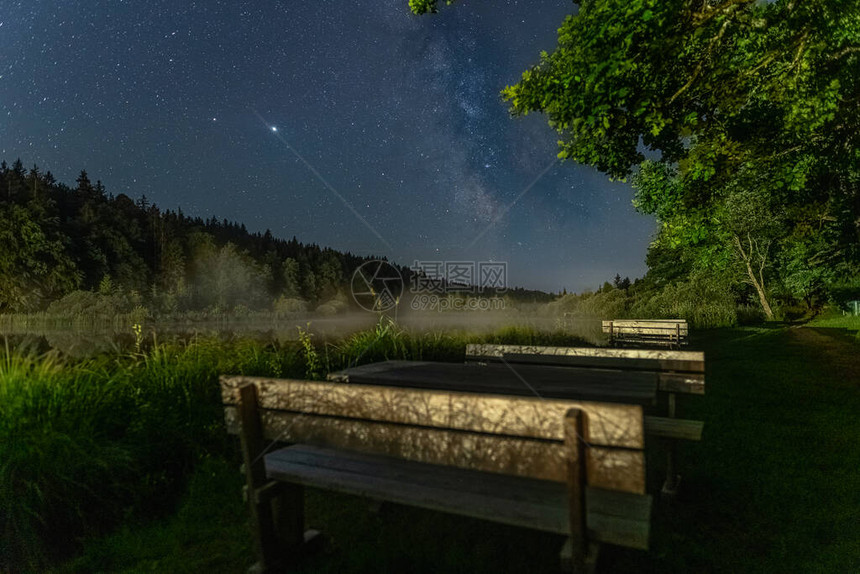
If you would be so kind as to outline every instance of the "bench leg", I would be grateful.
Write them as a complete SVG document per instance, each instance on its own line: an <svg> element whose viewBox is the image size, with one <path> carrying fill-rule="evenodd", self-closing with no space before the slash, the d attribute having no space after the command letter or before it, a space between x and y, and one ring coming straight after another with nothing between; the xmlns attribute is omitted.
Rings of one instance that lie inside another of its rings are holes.
<svg viewBox="0 0 860 574"><path fill-rule="evenodd" d="M567 481L570 536L562 552L562 567L577 574L584 573L589 549L586 519L586 491L587 477L585 460L587 445L585 441L587 434L586 427L585 412L580 409L569 409L564 420L564 433L567 464Z"/></svg>
<svg viewBox="0 0 860 574"><path fill-rule="evenodd" d="M304 487L296 484L283 484L280 495L272 501L272 508L275 536L281 548L281 555L283 560L294 561L303 550L303 546L305 542L304 517Z"/></svg>
<svg viewBox="0 0 860 574"><path fill-rule="evenodd" d="M573 539L568 537L560 553L560 569L563 574L595 574L599 547L598 543L589 543L585 560L580 564L576 564L573 555L573 549L574 543Z"/></svg>
<svg viewBox="0 0 860 574"><path fill-rule="evenodd" d="M665 480L661 492L662 495L669 498L674 497L677 492L680 477L676 474L675 463L676 440L665 440L666 456L666 463ZM667 399L667 416L674 419L676 415L676 393L669 393Z"/></svg>
<svg viewBox="0 0 860 574"><path fill-rule="evenodd" d="M322 541L318 531L304 531L304 489L301 485L271 481L266 476L264 459L265 447L258 407L257 390L254 384L249 383L240 388L239 415L241 429L240 436L243 458L243 469L246 479L245 491L251 516L251 523L258 562L248 571L257 574L281 572L297 563L302 553Z"/></svg>
<svg viewBox="0 0 860 574"><path fill-rule="evenodd" d="M240 438L246 482L245 490L248 501L256 553L259 561L252 567L251 572L262 573L270 572L283 567L284 562L276 531L272 502L278 498L280 486L269 481L266 477L263 455L265 447L258 407L257 390L255 384L249 383L239 388L240 399L237 405L240 425Z"/></svg>
<svg viewBox="0 0 860 574"><path fill-rule="evenodd" d="M671 498L676 495L680 481L680 476L676 474L674 461L676 444L675 441L666 441L666 477L661 490L662 496Z"/></svg>

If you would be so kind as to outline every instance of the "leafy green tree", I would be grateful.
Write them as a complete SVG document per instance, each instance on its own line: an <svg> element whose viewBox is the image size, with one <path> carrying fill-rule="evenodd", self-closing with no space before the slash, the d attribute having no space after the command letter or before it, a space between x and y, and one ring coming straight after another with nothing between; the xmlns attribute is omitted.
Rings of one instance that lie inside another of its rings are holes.
<svg viewBox="0 0 860 574"><path fill-rule="evenodd" d="M26 312L40 309L51 300L59 297L77 288L81 279L77 267L66 252L66 238L56 231L34 219L24 207L6 204L0 206L0 312Z"/></svg>
<svg viewBox="0 0 860 574"><path fill-rule="evenodd" d="M318 267L318 271L316 277L319 293L318 297L323 300L327 300L335 296L339 287L343 284L344 280L342 267L339 259L334 252L328 250L323 257Z"/></svg>
<svg viewBox="0 0 860 574"><path fill-rule="evenodd" d="M246 254L242 253L230 242L220 248L209 249L202 253L197 263L196 279L199 297L209 306L223 310L229 310L240 304L252 308L261 304L264 298L264 289L265 275L259 266Z"/></svg>
<svg viewBox="0 0 860 574"><path fill-rule="evenodd" d="M294 298L299 296L301 290L300 286L301 282L299 274L299 264L294 258L287 258L282 262L283 276L283 295L288 298Z"/></svg>

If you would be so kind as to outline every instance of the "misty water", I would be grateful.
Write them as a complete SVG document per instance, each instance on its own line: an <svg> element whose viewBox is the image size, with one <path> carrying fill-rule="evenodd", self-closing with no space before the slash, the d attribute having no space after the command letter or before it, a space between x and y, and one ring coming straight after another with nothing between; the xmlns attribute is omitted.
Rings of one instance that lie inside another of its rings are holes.
<svg viewBox="0 0 860 574"><path fill-rule="evenodd" d="M410 311L381 314L362 311L348 313L331 316L310 313L267 320L177 321L164 322L148 321L142 325L141 336L144 343L190 340L195 337L250 338L265 342L284 342L298 339L300 330L310 332L316 340L334 342L357 332L374 328L382 318L390 318L400 328L409 333L432 333L485 334L512 327L530 329L543 332L565 332L579 336L591 343L600 344L600 323L598 319L581 319L564 321L557 317L520 312L503 311L417 312ZM81 328L71 324L54 324L0 328L0 336L8 340L12 347L26 347L39 352L53 349L72 357L84 357L106 352L127 352L134 348L137 338L132 325Z"/></svg>

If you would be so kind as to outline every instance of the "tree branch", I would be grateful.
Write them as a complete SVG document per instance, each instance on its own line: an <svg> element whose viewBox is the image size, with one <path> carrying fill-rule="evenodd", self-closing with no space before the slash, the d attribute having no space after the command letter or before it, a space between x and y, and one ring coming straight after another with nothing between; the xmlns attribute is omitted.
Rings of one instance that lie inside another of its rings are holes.
<svg viewBox="0 0 860 574"><path fill-rule="evenodd" d="M709 43L707 52L698 63L692 74L686 83L670 98L668 103L671 104L684 92L691 86L698 77L703 68L705 60L709 57L715 44L721 40L731 20L727 20L722 25L719 31Z"/></svg>
<svg viewBox="0 0 860 574"><path fill-rule="evenodd" d="M860 46L849 46L832 55L827 59L831 61L836 60L848 54L856 52L860 52Z"/></svg>

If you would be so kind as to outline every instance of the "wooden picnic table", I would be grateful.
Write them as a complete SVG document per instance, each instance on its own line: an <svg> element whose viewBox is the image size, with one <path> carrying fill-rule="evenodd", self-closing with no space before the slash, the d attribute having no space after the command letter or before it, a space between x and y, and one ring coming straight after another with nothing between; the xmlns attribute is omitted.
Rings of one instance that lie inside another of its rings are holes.
<svg viewBox="0 0 860 574"><path fill-rule="evenodd" d="M655 404L659 379L653 372L623 372L615 370L529 364L472 364L417 361L385 361L349 368L329 375L328 379L332 381L391 386L534 397L629 404L648 406Z"/></svg>

